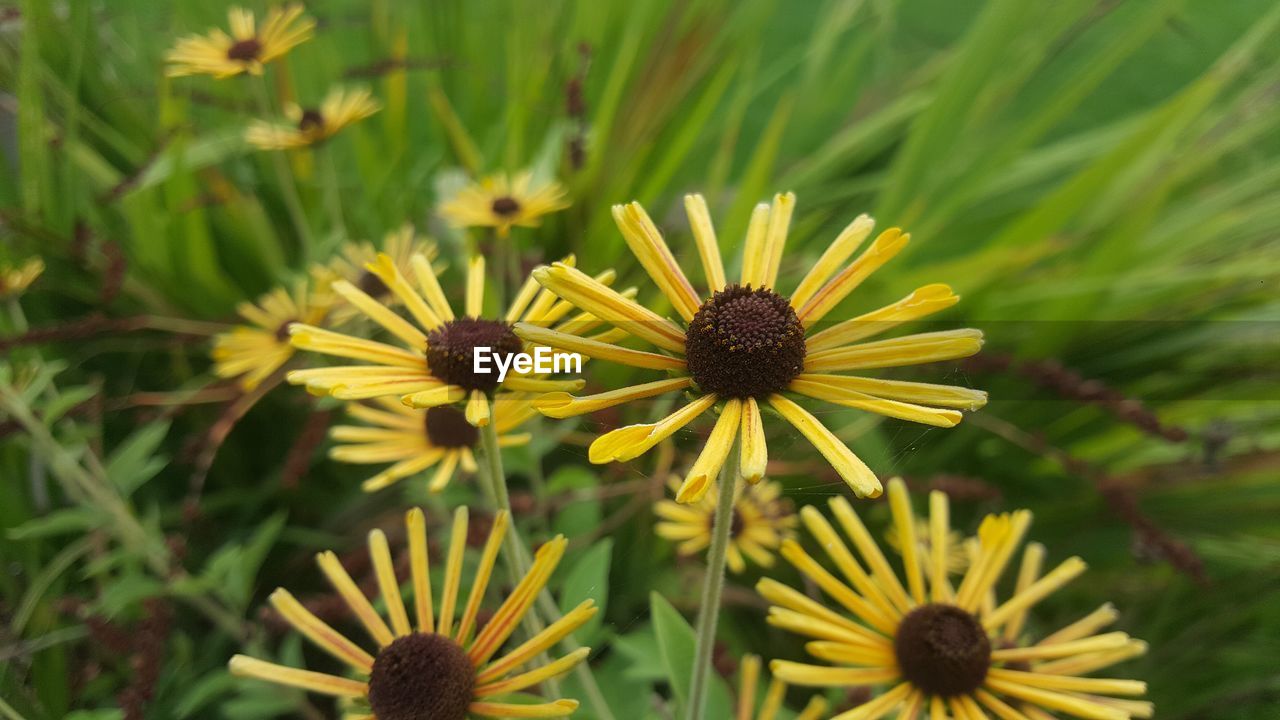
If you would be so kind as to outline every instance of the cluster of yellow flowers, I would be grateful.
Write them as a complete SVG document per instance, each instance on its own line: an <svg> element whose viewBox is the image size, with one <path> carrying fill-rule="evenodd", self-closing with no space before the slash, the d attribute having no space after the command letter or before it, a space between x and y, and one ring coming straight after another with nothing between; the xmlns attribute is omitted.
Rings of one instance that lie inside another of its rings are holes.
<svg viewBox="0 0 1280 720"><path fill-rule="evenodd" d="M970 328L879 338L882 333L953 306L960 299L946 284L925 285L887 306L854 317L831 317L863 281L905 248L911 236L893 227L873 236L874 220L860 215L839 233L789 293L778 282L796 198L787 192L753 209L736 282L729 279L707 203L699 194L683 198L700 264L700 292L645 209L636 203L613 207L614 220L631 251L660 293L662 306L642 304L635 288L615 290L613 270L583 271L574 256L532 270L500 313L486 312L486 257L467 258L461 307L448 301L434 244L405 225L375 246L355 243L300 282L239 308L248 323L216 339L215 373L238 380L246 390L285 381L346 402L353 424L332 428L336 461L386 466L363 483L372 492L433 468L427 488L439 493L457 472L486 469L485 489L496 513L464 603L460 595L469 510L456 508L440 592L432 591L425 513L414 508L406 517L410 593L403 594L385 535L375 530L367 541L382 601L376 609L331 552L318 556L319 567L378 647L370 654L311 613L282 588L270 598L278 612L317 646L350 665L355 678L296 669L236 655L232 672L347 699L348 718L562 717L579 707L570 699L525 701L514 695L581 666L590 651L572 645L570 635L597 612L589 601L562 615L537 603L567 546L556 536L530 557L510 513L499 449L531 441L519 428L537 414L563 419L676 392L685 403L654 421L611 429L589 444L591 463L629 462L663 443L708 411L716 416L706 440L656 511L656 532L684 554L709 553L689 716L700 718L725 564L739 574L749 561L769 569L778 553L806 580L802 590L766 576L757 586L772 625L809 639L805 649L823 665L774 660L763 704L756 713L761 660L742 659L737 720L778 718L788 684L820 688L882 686L883 692L834 717L844 720L874 720L896 712L898 718L1040 720L1056 713L1101 720L1152 716L1143 683L1085 675L1141 653L1146 645L1119 632L1098 632L1117 617L1110 605L1036 641L1024 630L1030 609L1085 569L1075 557L1042 574L1045 549L1033 543L1023 551L1013 593L1001 602L996 589L1031 525L1029 511L987 517L969 541L951 529L946 496L932 493L926 519L917 518L903 482L891 480L887 492L904 583L849 501L835 496L828 517L811 504L796 512L770 474L765 412L769 409L816 448L856 498L878 498L884 488L877 474L795 396L947 429L986 403L986 393L962 387L857 376L853 372L959 359L979 352L983 334ZM170 74L252 75L310 37L315 24L292 6L271 12L259 27L248 11L232 10L230 31L183 39L169 56ZM497 239L567 206L564 188L525 173L484 178L440 206L440 214L456 227L491 227ZM584 380L517 368L503 377L476 369L478 347L506 356L546 347L661 374L657 379L584 396ZM291 149L314 144L378 110L367 90L337 91L315 109L286 109L293 126L255 123L246 136L260 148ZM501 550L514 587L484 622L481 606ZM342 360L342 364L289 369L298 349ZM810 555L793 533L802 524L830 563ZM827 714L826 700L816 695L796 717L815 720ZM527 639L504 653L498 652L524 621ZM557 660L542 659L557 643L570 649Z"/></svg>

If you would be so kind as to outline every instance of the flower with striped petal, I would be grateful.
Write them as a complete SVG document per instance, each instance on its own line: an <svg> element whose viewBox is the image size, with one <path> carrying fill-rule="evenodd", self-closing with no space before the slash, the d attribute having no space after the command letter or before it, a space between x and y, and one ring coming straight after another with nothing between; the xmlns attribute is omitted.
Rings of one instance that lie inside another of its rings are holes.
<svg viewBox="0 0 1280 720"><path fill-rule="evenodd" d="M759 657L754 655L745 655L742 660L739 675L738 695L733 720L775 720L783 704L787 688L787 684L775 676L770 680L762 702L756 712L758 689L761 673L761 662ZM795 720L819 720L827 712L828 704L825 698L815 694L800 712L794 716Z"/></svg>
<svg viewBox="0 0 1280 720"><path fill-rule="evenodd" d="M510 517L503 511L496 515L464 605L460 593L468 524L467 508L455 512L438 605L432 592L425 515L419 508L406 513L411 597L403 596L386 536L377 529L369 534L369 551L387 617L378 612L331 551L316 556L320 569L377 646L372 654L310 612L285 589L277 589L270 598L275 609L303 636L350 667L354 678L283 666L242 655L233 656L228 666L234 674L348 699L357 709L346 717L367 720L464 720L468 718L545 718L570 716L579 705L575 699L557 699L539 703L517 702L512 695L567 672L585 659L590 649L580 649L540 667L525 668L590 619L598 610L589 599L537 634L503 654L498 653L516 629L559 562L567 544L562 535L540 547L531 568L484 624L479 623L480 611Z"/></svg>
<svg viewBox="0 0 1280 720"><path fill-rule="evenodd" d="M509 371L501 382L496 372L475 372L473 359L477 348L486 347L493 356L509 356L532 349L512 332L512 323L519 321L604 345L625 335L621 331L609 330L593 335L587 335L603 324L588 313L573 314L573 305L540 288L532 277L526 281L501 319L483 318L485 257L475 255L468 264L464 315L456 317L426 256L414 255L410 260L416 285L411 283L389 255L382 253L365 267L387 287L414 322L410 322L349 281L334 281L332 290L403 344L399 346L307 325L292 327L292 342L298 348L366 363L299 370L287 374L290 383L306 385L310 391L352 401L394 395L407 405L421 409L464 402L467 421L478 428L488 424L490 399L501 399L502 394L581 390L583 380L555 380L536 372ZM609 270L595 279L605 285L612 282L615 274ZM572 256L564 264L572 267Z"/></svg>
<svg viewBox="0 0 1280 720"><path fill-rule="evenodd" d="M345 89L340 87L330 90L318 107L303 107L295 103L287 104L284 113L290 124L284 124L259 120L252 123L245 132L245 138L248 143L261 150L285 150L303 148L324 142L348 126L377 113L381 106L366 88Z"/></svg>
<svg viewBox="0 0 1280 720"><path fill-rule="evenodd" d="M978 530L977 551L957 586L948 578L949 508L945 494L935 491L929 496L929 556L919 553L910 500L901 479L889 481L889 504L897 531L903 538L904 585L850 504L840 497L830 503L837 524L861 557L861 564L832 524L813 506L801 510L802 521L839 572L839 578L792 540L784 543L780 554L838 605L835 609L773 579L763 579L756 588L770 603L769 624L811 638L805 649L828 666L777 660L770 665L774 675L792 684L818 687L879 685L887 688L882 694L831 720L876 720L896 711L896 718L1042 720L1054 713L1092 720L1123 720L1153 716L1150 703L1129 698L1146 693L1145 682L1087 677L1090 673L1144 653L1147 645L1121 632L1099 632L1118 617L1109 604L1074 623L1037 640L1024 630L1031 608L1083 572L1086 564L1078 557L1069 558L1047 573L1042 573L1045 549L1030 543L1022 554L1012 596L1000 603L995 587L1014 557L1032 521L1029 510L985 517Z"/></svg>
<svg viewBox="0 0 1280 720"><path fill-rule="evenodd" d="M401 306L400 301L376 274L366 269L369 264L376 263L379 252L387 254L402 275L409 276L413 273L412 260L413 255L422 255L430 262L434 262L439 250L433 241L417 234L412 224L405 223L398 228L385 234L380 248L368 241L347 243L342 246L338 254L325 265L317 268L317 272L333 279L344 279L385 306L393 309ZM356 306L346 302L337 302L329 317L331 327L341 326L358 317L364 316Z"/></svg>
<svg viewBox="0 0 1280 720"><path fill-rule="evenodd" d="M504 173L489 176L477 183L464 188L441 206L441 215L454 227L493 227L500 238L507 238L512 227L538 227L543 216L569 207L564 188L557 181L535 182L532 173L525 171L510 178Z"/></svg>
<svg viewBox="0 0 1280 720"><path fill-rule="evenodd" d="M349 403L347 409L348 415L366 424L335 426L330 433L331 439L341 443L330 450L329 457L340 462L359 464L393 464L363 482L362 487L366 492L375 492L403 479L434 468L427 486L429 492L439 493L449 484L459 467L468 474L475 474L477 466L473 450L479 439L479 431L467 421L462 412L448 405L422 409L409 408L395 398L381 397L362 403ZM511 432L536 413L525 396L509 392L495 405L493 422L498 435L498 447L512 447L528 444L531 434Z"/></svg>
<svg viewBox="0 0 1280 720"><path fill-rule="evenodd" d="M741 486L739 494L735 499L726 562L731 572L742 573L746 568L746 558L763 568L772 567L776 550L798 524L799 520L790 501L782 496L782 488L779 483L767 480L758 484ZM661 519L654 527L658 536L677 543L677 552L684 557L699 554L709 547L712 537L712 526L717 500L717 489L712 489L696 503L682 504L664 499L654 504L654 512ZM673 478L672 489L678 489L679 481Z"/></svg>
<svg viewBox="0 0 1280 720"><path fill-rule="evenodd" d="M209 75L221 79L244 73L261 75L266 64L284 55L294 48L312 37L315 26L314 20L303 17L303 7L297 3L270 10L259 27L251 10L233 6L228 11L230 35L220 29L211 29L206 35L192 35L182 38L166 55L166 74L171 77L195 75Z"/></svg>
<svg viewBox="0 0 1280 720"><path fill-rule="evenodd" d="M845 371L898 367L968 357L981 349L982 333L969 329L914 334L888 340L866 341L880 332L953 306L959 299L947 285L925 285L893 304L812 332L864 279L902 250L910 237L894 227L881 233L861 255L848 262L875 225L868 216L859 216L834 240L788 298L774 289L795 200L789 192L755 208L748 227L739 284L728 284L705 200L699 195L685 196L685 205L709 289L709 297L698 294L650 217L638 203L613 207L614 218L630 248L684 323L673 321L603 286L574 268L559 263L533 272L543 286L617 327L654 345L657 351L639 350L566 336L551 329L518 324L515 331L524 339L635 367L668 371L669 378L583 397L552 391L534 402L545 415L562 418L679 390L694 390L696 399L656 423L626 426L599 437L590 448L591 462L627 461L644 453L720 402L723 406L711 435L677 495L678 502L697 502L707 491L739 437L741 476L754 483L764 476L768 457L761 409L771 406L822 453L858 497L878 496L882 489L879 479L833 432L784 393L793 393L891 417L947 428L959 423L962 409L975 410L986 403L986 393L961 387L850 376Z"/></svg>
<svg viewBox="0 0 1280 720"><path fill-rule="evenodd" d="M252 390L272 375L293 357L295 350L289 339L289 328L296 323L315 324L324 319L332 301L327 294L311 292L306 281L299 280L291 290L277 288L262 296L256 303L244 302L237 307L238 312L248 323L215 336L211 356L215 363L214 373L221 378L239 378L239 384L246 391Z"/></svg>

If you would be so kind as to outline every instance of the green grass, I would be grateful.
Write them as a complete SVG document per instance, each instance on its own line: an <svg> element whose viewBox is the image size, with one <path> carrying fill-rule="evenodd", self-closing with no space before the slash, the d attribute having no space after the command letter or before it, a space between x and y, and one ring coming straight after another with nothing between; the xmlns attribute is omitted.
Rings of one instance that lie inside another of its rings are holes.
<svg viewBox="0 0 1280 720"><path fill-rule="evenodd" d="M1013 369L943 366L909 374L987 388L993 402L949 432L823 407L820 417L883 475L901 473L922 487L949 475L973 479L986 499L956 499L956 524L970 531L984 512L1030 506L1051 562L1079 553L1091 574L1044 605L1034 629L1050 629L1111 599L1122 611L1121 628L1150 642L1151 654L1114 671L1148 681L1159 718L1265 718L1280 704L1280 522L1280 385L1275 377L1280 173L1280 11L1273 3L1158 0L952 3L935 0L612 2L312 2L318 36L269 69L262 89L251 79L163 78L163 54L177 36L225 23L223 3L132 0L23 1L0 13L0 265L40 255L49 268L32 290L0 312L0 339L49 328L62 336L4 347L0 378L0 717L93 720L120 717L118 694L139 682L137 668L103 641L101 620L140 635L154 597L173 612L146 718L327 716L329 702L229 679L225 659L239 650L300 664L302 644L264 629L257 613L278 583L306 595L321 588L308 559L318 549L358 550L369 527L391 527L408 504L428 502L420 481L365 496L354 468L328 461L319 447L298 483L281 482L286 459L312 413L337 407L281 386L234 427L192 507L193 456L230 397L208 372L208 323L232 323L235 304L300 275L347 239L374 239L410 220L439 241L449 264L446 287L460 285L464 254L484 239L445 226L437 202L472 174L529 167L568 186L573 206L512 240L528 264L574 252L588 273L612 267L650 303L659 299L612 224L610 204L642 200L688 268L698 261L680 207L684 192L705 193L731 267L753 205L785 189L799 196L781 284L791 288L845 223L863 210L913 233L911 246L836 311L857 315L929 282L949 282L965 299L945 320L983 328L990 356L1013 357ZM598 577L608 600L592 666L619 720L657 717L655 706L680 702L684 627L696 608L699 560L679 562L653 534L649 502L626 494L597 498L591 488L655 478L652 457L613 467L591 467L569 430L594 431L597 423L545 422L532 450L507 453L516 487L529 487L536 457L552 491L580 498L525 529L587 537L608 522L611 552L575 544L552 586ZM313 101L335 82L368 83L385 108L315 152L275 157L249 149L240 137L261 92ZM763 625L750 574L733 582L720 636L731 651L800 658L800 643ZM1047 360L1101 381L1188 435L1178 442L1145 432L1102 403L1083 402L1038 382ZM804 465L782 479L795 503L818 503L841 486ZM1153 539L1178 541L1203 564L1203 583L1169 563ZM1098 487L1129 491L1155 534L1141 535ZM772 457L805 462L813 455L803 440L774 432ZM147 318L141 331L71 326L87 317ZM641 376L601 364L588 374L600 388ZM586 117L567 116L566 86L582 81ZM455 483L442 505L476 502L469 483ZM299 229L286 204L295 182L307 223ZM677 468L698 445L685 433L675 441ZM574 168L566 144L581 133L586 163ZM868 514L879 530L889 513L877 505ZM636 422L654 411L647 405L623 413Z"/></svg>

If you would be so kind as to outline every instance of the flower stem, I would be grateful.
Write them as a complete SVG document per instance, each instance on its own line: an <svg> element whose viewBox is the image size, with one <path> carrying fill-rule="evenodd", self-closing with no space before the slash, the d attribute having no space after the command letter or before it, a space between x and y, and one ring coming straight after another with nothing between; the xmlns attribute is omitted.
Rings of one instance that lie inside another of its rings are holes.
<svg viewBox="0 0 1280 720"><path fill-rule="evenodd" d="M301 243L301 255L304 262L309 262L314 249L314 242L294 176L282 151L267 151L271 156L281 193L292 223ZM260 113L265 117L273 116L265 75L254 84Z"/></svg>
<svg viewBox="0 0 1280 720"><path fill-rule="evenodd" d="M726 555L731 533L732 516L739 478L738 448L736 440L720 472L717 488L718 498L713 521L711 544L708 551L706 571L701 602L696 624L696 641L693 673L686 717L690 720L701 720L705 716L708 691L711 677L713 652L725 575Z"/></svg>
<svg viewBox="0 0 1280 720"><path fill-rule="evenodd" d="M490 422L480 429L480 443L489 484L485 491L497 510L505 510L511 515L510 499L495 426L493 403L490 399ZM531 560L524 541L520 537L514 516L511 516L505 541L509 567L513 578L513 585L529 571ZM576 666L575 673L598 720L615 720L588 663L584 661ZM545 627L538 615L542 615L551 623L562 617L558 607L545 587L537 598L535 605L526 616L532 637ZM561 640L560 645L568 652L573 652L583 647L569 636ZM553 695L559 695L558 684L553 677L545 681Z"/></svg>

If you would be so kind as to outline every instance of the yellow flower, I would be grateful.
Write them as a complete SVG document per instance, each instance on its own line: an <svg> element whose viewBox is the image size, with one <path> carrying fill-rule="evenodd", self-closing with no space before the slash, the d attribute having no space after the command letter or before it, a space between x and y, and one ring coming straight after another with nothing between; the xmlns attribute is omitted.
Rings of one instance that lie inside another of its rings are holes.
<svg viewBox="0 0 1280 720"><path fill-rule="evenodd" d="M736 710L733 720L775 720L785 698L787 688L786 683L775 677L771 679L758 713L755 712L758 684L761 672L760 657L753 655L743 656L741 665ZM814 695L799 714L795 715L795 720L819 720L827 710L827 701L820 696Z"/></svg>
<svg viewBox="0 0 1280 720"><path fill-rule="evenodd" d="M361 485L366 492L376 491L432 467L436 469L427 487L432 493L444 490L459 466L467 473L476 472L476 462L472 449L480 439L477 429L467 422L463 413L449 406L432 407L424 410L408 408L396 399L383 397L374 399L371 404L353 403L348 404L348 415L368 424L336 426L331 432L332 440L344 443L333 448L328 455L336 461L359 464L395 463L367 480ZM500 448L527 444L532 436L528 433L512 434L512 430L530 418L535 412L526 398L510 393L494 410L494 423Z"/></svg>
<svg viewBox="0 0 1280 720"><path fill-rule="evenodd" d="M771 567L774 561L773 554L799 522L790 502L781 496L781 484L771 481L765 481L758 484L744 486L735 501L726 562L733 573L742 573L746 568L745 557L762 567ZM717 491L713 489L695 503L686 505L663 499L654 505L654 511L662 520L655 525L655 533L661 537L678 543L677 552L685 556L696 555L710 546Z"/></svg>
<svg viewBox="0 0 1280 720"><path fill-rule="evenodd" d="M1085 571L1085 562L1072 556L1047 573L1040 573L1045 551L1039 544L1029 544L1023 553L1012 597L999 603L995 588L1028 530L1032 514L1027 510L985 517L978 532L978 551L957 588L947 578L949 511L945 494L930 493L930 556L918 554L910 500L900 479L889 482L889 500L897 531L907 539L902 563L907 581L905 588L851 505L841 497L830 502L836 521L862 557L861 565L829 521L812 506L800 511L804 523L844 578L837 578L793 541L784 542L781 555L839 605L835 610L792 588L767 578L756 587L771 604L769 624L814 639L806 644L807 651L830 666L776 660L770 665L774 675L792 684L818 687L879 685L889 687L883 694L832 720L876 720L898 709L896 717L969 720L988 717L1042 720L1052 712L1096 720L1121 720L1152 717L1152 703L1123 698L1145 694L1146 683L1123 679L1095 679L1084 675L1145 653L1146 644L1121 632L1098 632L1118 617L1110 604L1037 641L1023 635L1029 609Z"/></svg>
<svg viewBox="0 0 1280 720"><path fill-rule="evenodd" d="M302 17L303 9L301 5L295 4L272 9L258 28L252 11L237 7L230 8L228 12L230 35L219 29L211 29L206 35L192 35L182 38L165 56L169 65L165 73L171 77L205 74L220 79L247 72L254 75L262 74L264 65L282 56L298 45L311 38L315 25L314 20Z"/></svg>
<svg viewBox="0 0 1280 720"><path fill-rule="evenodd" d="M424 513L417 508L406 513L412 601L416 622L412 624L385 535L377 529L369 534L369 550L389 625L356 585L332 551L316 556L321 570L378 647L372 655L318 618L281 587L270 596L273 607L298 631L317 646L353 668L359 679L288 667L237 654L228 662L231 673L352 700L369 709L346 717L382 720L404 720L427 717L437 720L463 720L470 717L564 717L573 713L579 702L567 698L534 704L501 701L506 696L567 672L586 658L590 649L583 648L540 667L511 674L537 658L590 619L598 611L589 599L530 639L493 660L520 623L559 562L567 544L561 535L539 548L529 573L507 594L488 622L480 626L479 614L509 519L507 512L497 513L464 606L458 604L468 520L465 506L455 513L438 606L432 593Z"/></svg>
<svg viewBox="0 0 1280 720"><path fill-rule="evenodd" d="M694 389L696 399L657 423L626 426L599 437L590 447L591 462L625 461L638 457L723 400L723 406L711 435L677 495L677 502L695 502L707 492L739 436L741 475L753 483L762 477L768 460L761 406L767 404L805 436L831 463L858 497L877 496L882 491L878 478L833 432L783 393L795 393L875 413L941 427L952 427L962 419L958 409L976 409L986 403L986 393L966 388L835 374L844 371L904 366L966 357L980 350L983 335L975 329L930 332L871 342L861 342L887 329L949 307L959 300L946 285L926 285L889 306L811 332L841 300L904 247L910 237L894 227L880 234L860 257L845 264L875 225L867 215L858 217L838 236L788 298L774 290L794 202L790 192L755 208L747 233L740 284L728 284L705 201L698 195L685 196L685 204L711 294L706 300L696 292L651 219L638 203L614 207L613 215L630 248L680 316L683 326L605 287L563 263L536 269L534 275L543 286L591 313L657 347L656 353L568 337L552 330L517 324L516 333L527 340L641 368L668 371L669 378L585 397L555 391L536 400L534 406L548 416L563 418L677 390Z"/></svg>
<svg viewBox="0 0 1280 720"><path fill-rule="evenodd" d="M346 280L388 308L399 307L399 300L377 276L365 267L371 263L376 263L378 252L386 253L404 276L412 274L411 260L414 255L421 254L430 262L436 258L438 251L434 242L417 235L413 226L405 222L401 227L386 234L383 239L381 249L377 248L370 242L348 242L340 249L340 254L319 270L319 274L329 276L329 282L338 279ZM362 315L358 308L343 301L335 307L330 316L330 326L340 326Z"/></svg>
<svg viewBox="0 0 1280 720"><path fill-rule="evenodd" d="M45 270L45 265L42 259L33 256L20 265L0 265L0 299L6 299L20 296L34 283Z"/></svg>
<svg viewBox="0 0 1280 720"><path fill-rule="evenodd" d="M947 535L945 562L948 574L961 574L967 569L971 556L977 549L977 538L966 538L959 531L951 530ZM920 556L927 557L931 554L929 525L927 520L917 518L913 520L917 550ZM896 526L891 526L884 534L885 543L901 556L903 549Z"/></svg>
<svg viewBox="0 0 1280 720"><path fill-rule="evenodd" d="M347 89L334 87L326 96L318 108L312 107L304 108L293 102L286 106L285 115L291 124L285 125L264 121L255 121L246 131L245 137L247 142L262 150L278 150L302 148L322 142L332 137L344 128L376 113L381 107L366 88Z"/></svg>
<svg viewBox="0 0 1280 720"><path fill-rule="evenodd" d="M309 293L305 281L298 281L291 291L284 288L277 288L262 296L257 303L244 302L237 307L238 313L250 324L238 326L215 337L211 357L215 362L214 373L221 378L239 377L243 390L252 390L290 360L295 351L289 340L289 328L295 323L319 323L325 316L331 301L326 296Z"/></svg>
<svg viewBox="0 0 1280 720"><path fill-rule="evenodd" d="M510 179L503 173L490 176L462 190L442 206L441 213L449 223L457 227L494 227L499 237L507 237L512 226L537 227L542 216L561 210L569 206L564 189L558 182L552 181L535 185L531 172L521 172Z"/></svg>
<svg viewBox="0 0 1280 720"><path fill-rule="evenodd" d="M527 348L511 329L516 320L547 327L555 326L559 332L575 336L591 331L602 323L584 312L566 320L574 306L539 288L532 277L522 286L503 319L482 319L485 263L482 255L469 260L464 316L456 317L427 258L419 253L410 259L417 286L412 286L390 256L380 252L376 262L366 265L405 307L416 323L406 320L348 281L336 281L332 290L402 342L403 347L335 332L310 325L298 325L291 328L293 346L369 364L306 369L288 373L290 383L306 385L310 391L352 401L394 395L413 408L427 408L466 401L466 419L477 428L489 423L489 402L498 390L521 393L581 389L583 380L547 380L546 373L509 371L501 381L497 372L475 372L474 359L476 347L486 347L497 361L506 362ZM601 341L620 337L617 331L607 331L596 336ZM612 282L612 271L601 274L601 282Z"/></svg>

